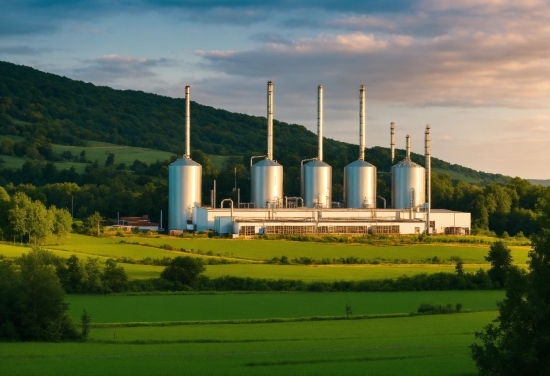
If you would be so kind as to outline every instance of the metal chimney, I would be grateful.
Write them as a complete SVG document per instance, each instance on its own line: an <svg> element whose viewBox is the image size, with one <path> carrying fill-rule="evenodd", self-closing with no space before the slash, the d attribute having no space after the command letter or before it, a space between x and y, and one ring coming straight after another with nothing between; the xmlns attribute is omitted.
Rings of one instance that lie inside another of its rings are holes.
<svg viewBox="0 0 550 376"><path fill-rule="evenodd" d="M430 234L431 227L430 226L430 221L431 199L431 144L430 125L427 123L425 133L425 158L426 180L426 188L427 198L426 202L427 206L426 208L427 214L427 219L426 234Z"/></svg>
<svg viewBox="0 0 550 376"><path fill-rule="evenodd" d="M185 96L186 94L185 103L185 134L186 132L185 141L185 152L184 157L190 158L190 87L188 84L185 88Z"/></svg>
<svg viewBox="0 0 550 376"><path fill-rule="evenodd" d="M364 160L365 138L365 85L361 85L360 90L360 132L359 155L359 160Z"/></svg>
<svg viewBox="0 0 550 376"><path fill-rule="evenodd" d="M391 137L390 141L391 151L391 160L392 164L394 163L395 159L395 122L391 122Z"/></svg>
<svg viewBox="0 0 550 376"><path fill-rule="evenodd" d="M268 125L267 134L268 138L267 143L267 159L273 160L273 81L268 81L267 85L268 89L267 108L267 119Z"/></svg>
<svg viewBox="0 0 550 376"><path fill-rule="evenodd" d="M319 84L318 89L318 117L317 121L318 129L318 160L321 161L323 160L323 86Z"/></svg>
<svg viewBox="0 0 550 376"><path fill-rule="evenodd" d="M411 146L410 136L408 134L406 137L406 160L410 160L410 156Z"/></svg>

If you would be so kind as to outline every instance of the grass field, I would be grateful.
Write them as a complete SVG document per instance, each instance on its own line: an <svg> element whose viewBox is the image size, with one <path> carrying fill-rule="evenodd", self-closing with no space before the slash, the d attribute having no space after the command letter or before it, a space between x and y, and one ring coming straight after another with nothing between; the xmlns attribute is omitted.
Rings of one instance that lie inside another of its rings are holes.
<svg viewBox="0 0 550 376"><path fill-rule="evenodd" d="M465 261L465 271L472 272L480 268L487 269L490 265L483 259L488 250L488 245L419 245L385 246L296 242L280 240L244 240L199 238L149 237L130 236L122 238L118 237L104 237L100 238L74 234L70 238L65 240L58 246L53 239L44 246L59 256L68 257L75 255L82 259L89 257L98 257L103 262L108 258L118 258L125 257L136 260L141 260L147 257L154 258L173 257L190 254L181 251L161 249L157 247L168 244L175 249L184 249L193 252L192 256L207 259L211 257L217 258L221 257L238 264L208 265L205 275L213 278L227 275L244 277L278 279L300 279L306 281L360 280L392 278L421 273L454 272L454 263L449 260L451 256L459 256ZM365 264L356 264L346 265L340 264L311 266L266 264L262 262L285 255L290 259L305 257L318 259L355 257L370 260L381 260L379 265ZM120 263L128 272L131 279L138 279L158 277L163 268L159 266ZM514 262L521 267L526 267L528 247L511 247ZM6 244L0 244L0 253L10 257L20 256L22 252L27 252L29 248ZM436 256L445 263L428 265L425 260ZM127 244L135 242L151 246ZM213 256L203 255L211 250Z"/></svg>
<svg viewBox="0 0 550 376"><path fill-rule="evenodd" d="M473 341L473 333L495 317L496 312L481 312L448 315L348 320L293 322L254 324L220 324L147 327L92 328L89 343L53 344L27 343L0 344L0 368L3 374L16 375L56 375L63 374L86 375L259 375L448 375L473 375L475 371L468 347Z"/></svg>
<svg viewBox="0 0 550 376"><path fill-rule="evenodd" d="M89 146L84 147L80 146L71 146L52 144L52 148L55 153L60 154L64 151L70 151L75 156L79 156L82 151L86 151L86 159L93 161L98 160L99 164L104 165L109 153L115 154L115 164L124 163L129 167L136 159L148 163L169 159L173 154L168 152L152 149L117 145L103 142L88 141ZM3 167L20 168L26 161L25 157L6 156L2 155L0 158L5 161L0 166ZM58 169L66 169L74 167L77 172L81 173L85 170L86 163L72 162L67 161L65 162L53 162ZM15 141L23 141L23 137L11 136L0 136L0 141L6 138L9 138Z"/></svg>
<svg viewBox="0 0 550 376"><path fill-rule="evenodd" d="M125 237L99 238L73 234L66 244L58 246L54 243L49 243L48 248L103 255L108 256L122 255L138 259L144 257L159 257L163 250L128 244L120 244L121 239L128 243L135 242L146 243L157 247L167 243L177 249L182 248L196 252L200 250L204 253L211 251L224 257L263 261L284 255L290 258L308 257L318 259L327 258L331 259L351 256L371 260L379 258L392 262L396 259L409 261L415 263L437 256L441 261L448 260L452 256L460 256L465 263L487 263L484 259L489 249L489 245L465 245L459 244L431 245L382 246L347 244L296 242L281 240L255 240L199 238L151 237ZM526 264L529 247L523 247L511 246L512 256L515 262L519 264ZM170 257L170 252L165 251L166 256Z"/></svg>
<svg viewBox="0 0 550 376"><path fill-rule="evenodd" d="M70 317L77 322L84 308L91 314L93 323L125 322L193 321L198 320L230 320L253 319L308 317L315 316L336 316L345 314L345 304L351 304L354 314L359 315L403 313L415 312L420 303L428 303L433 304L462 303L465 310L496 310L496 301L504 299L504 291L423 291L417 292L327 293L228 293L206 294L115 296L68 295L67 300L70 305Z"/></svg>

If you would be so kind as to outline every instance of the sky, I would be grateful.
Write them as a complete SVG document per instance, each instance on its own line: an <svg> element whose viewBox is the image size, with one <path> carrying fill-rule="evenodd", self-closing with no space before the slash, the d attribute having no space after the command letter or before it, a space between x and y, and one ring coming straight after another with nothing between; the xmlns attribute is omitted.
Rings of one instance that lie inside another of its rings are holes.
<svg viewBox="0 0 550 376"><path fill-rule="evenodd" d="M326 137L357 144L359 131L359 87L366 84L367 146L389 146L391 121L396 123L397 148L404 148L406 134L411 136L413 152L424 154L424 127L429 122L432 132L432 156L482 171L534 179L550 179L550 3L546 0L396 0L392 1L370 0L274 0L268 1L228 0L0 0L0 59L75 79L120 89L130 89L183 98L185 85L191 85L191 99L205 105L251 115L266 116L266 82L274 81L274 117L279 120L303 125L316 133L317 85L324 86L324 133Z"/></svg>

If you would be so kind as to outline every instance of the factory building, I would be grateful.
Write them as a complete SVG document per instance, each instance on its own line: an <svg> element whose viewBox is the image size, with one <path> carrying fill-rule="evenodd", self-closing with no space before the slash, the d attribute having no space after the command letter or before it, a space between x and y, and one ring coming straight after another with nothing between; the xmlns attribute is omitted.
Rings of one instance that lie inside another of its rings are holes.
<svg viewBox="0 0 550 376"><path fill-rule="evenodd" d="M376 208L377 196L376 190L377 168L365 160L365 86L361 85L359 94L359 158L344 168L344 208L332 208L332 167L323 162L323 86L318 86L317 126L318 134L318 156L301 161L301 197L286 197L283 193L283 167L273 159L273 81L267 83L267 154L251 157L251 202L234 207L233 201L229 199L221 200L221 208L201 206L201 189L202 167L190 159L190 87L186 87L186 154L169 166L169 230L174 233L189 230L205 231L213 230L219 234L231 234L235 237L268 234L431 234L453 234L470 235L471 217L470 213L431 208L430 173L431 175L430 126L425 128L425 167L415 164L410 158L411 138L406 136L406 158L391 167L391 206L382 208ZM395 159L395 123L391 122L391 162ZM254 165L253 159L264 158Z"/></svg>

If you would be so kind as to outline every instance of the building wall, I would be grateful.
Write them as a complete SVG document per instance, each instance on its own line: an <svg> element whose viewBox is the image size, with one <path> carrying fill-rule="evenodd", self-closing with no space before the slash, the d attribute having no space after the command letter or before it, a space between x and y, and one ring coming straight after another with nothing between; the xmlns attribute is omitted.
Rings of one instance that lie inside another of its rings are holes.
<svg viewBox="0 0 550 376"><path fill-rule="evenodd" d="M207 208L195 208L194 217L197 231L214 230L219 233L231 233L238 234L243 226L254 227L254 234L258 234L260 229L270 226L294 226L298 232L302 230L307 234L312 226L318 226L348 228L355 226L369 226L369 233L373 226L399 226L399 234L414 234L426 232L426 213L422 211L418 212L412 212L408 210L384 209L325 209L321 210L307 209L234 209L232 218L230 208L211 209ZM458 229L459 233L470 233L471 213L456 212L445 210L433 210L430 215L430 221L435 224L433 233L444 234L450 228ZM308 228L301 229L300 225Z"/></svg>

